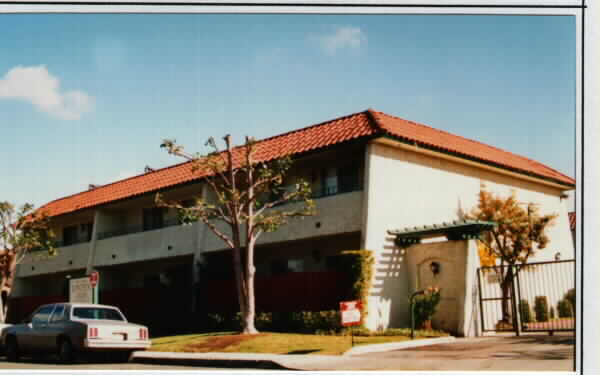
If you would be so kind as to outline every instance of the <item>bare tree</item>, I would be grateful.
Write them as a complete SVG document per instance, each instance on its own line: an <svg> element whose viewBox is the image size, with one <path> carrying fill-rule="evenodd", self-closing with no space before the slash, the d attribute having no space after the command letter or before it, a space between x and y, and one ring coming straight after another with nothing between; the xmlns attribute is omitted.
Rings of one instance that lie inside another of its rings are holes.
<svg viewBox="0 0 600 375"><path fill-rule="evenodd" d="M193 169L214 195L215 199L208 199L205 195L196 197L193 207L185 207L179 202L168 202L158 193L155 200L159 206L175 208L184 222L198 220L203 223L232 250L235 279L239 305L242 316L242 327L245 334L257 333L254 322L255 318L255 301L254 280L255 274L254 257L256 241L262 233L275 231L291 218L314 215L316 211L314 202L311 198L311 188L309 183L299 180L292 187L284 185L284 178L292 163L291 158L287 157L267 162L254 159L256 143L252 138L246 137L245 145L233 148L231 144L231 137L228 135L223 138L225 142L225 149L221 151L212 137L205 143L212 151L207 155L189 154L173 140L164 140L160 147L166 148L169 153L183 158L193 163ZM227 231L218 228L217 221L226 223ZM283 203L293 202L284 207Z"/></svg>
<svg viewBox="0 0 600 375"><path fill-rule="evenodd" d="M8 299L11 295L17 266L30 252L37 249L46 250L48 255L54 255L55 249L53 245L54 235L49 228L49 218L45 213L35 210L33 205L27 203L17 209L10 203L5 201L0 203L0 318L0 322L5 322L8 310Z"/></svg>

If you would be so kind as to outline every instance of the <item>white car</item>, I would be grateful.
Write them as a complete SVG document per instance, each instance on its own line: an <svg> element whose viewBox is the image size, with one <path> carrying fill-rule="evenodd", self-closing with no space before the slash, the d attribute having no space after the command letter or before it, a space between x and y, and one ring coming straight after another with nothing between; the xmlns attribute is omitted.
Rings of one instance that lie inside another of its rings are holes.
<svg viewBox="0 0 600 375"><path fill-rule="evenodd" d="M17 361L23 353L33 355L55 353L61 362L72 362L77 355L84 352L109 351L122 353L124 358L128 358L132 351L147 349L151 344L146 326L129 323L119 309L113 306L93 304L63 303L56 303L41 306L27 319L23 323L10 326L2 330L0 342L5 349L7 360L12 361Z"/></svg>

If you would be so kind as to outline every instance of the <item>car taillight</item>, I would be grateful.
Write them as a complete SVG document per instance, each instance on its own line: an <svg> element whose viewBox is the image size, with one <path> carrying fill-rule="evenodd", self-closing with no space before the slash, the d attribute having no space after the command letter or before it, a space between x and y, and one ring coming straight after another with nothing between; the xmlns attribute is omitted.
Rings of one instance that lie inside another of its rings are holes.
<svg viewBox="0 0 600 375"><path fill-rule="evenodd" d="M89 327L88 330L88 338L97 338L98 336L98 328L96 327Z"/></svg>
<svg viewBox="0 0 600 375"><path fill-rule="evenodd" d="M140 328L139 331L139 338L144 340L147 339L148 339L148 330L145 328Z"/></svg>

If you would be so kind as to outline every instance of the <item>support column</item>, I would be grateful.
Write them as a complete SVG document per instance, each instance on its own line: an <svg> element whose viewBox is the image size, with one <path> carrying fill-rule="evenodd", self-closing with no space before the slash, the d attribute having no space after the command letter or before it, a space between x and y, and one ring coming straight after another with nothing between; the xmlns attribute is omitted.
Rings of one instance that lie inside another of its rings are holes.
<svg viewBox="0 0 600 375"><path fill-rule="evenodd" d="M195 240L195 247L192 265L192 304L192 312L197 312L197 307L200 301L198 299L198 293L202 285L200 285L201 275L201 269L200 265L204 263L203 251L206 247L207 232L208 228L206 225L199 221L197 222L198 228ZM203 183L201 194L203 200L205 200L207 196L207 185Z"/></svg>

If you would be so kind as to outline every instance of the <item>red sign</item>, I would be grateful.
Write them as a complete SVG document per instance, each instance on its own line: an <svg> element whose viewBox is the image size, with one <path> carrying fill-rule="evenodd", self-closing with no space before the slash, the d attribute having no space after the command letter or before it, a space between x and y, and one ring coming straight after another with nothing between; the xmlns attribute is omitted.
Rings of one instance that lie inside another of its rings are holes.
<svg viewBox="0 0 600 375"><path fill-rule="evenodd" d="M357 300L353 301L348 301L340 302L341 322L342 326L360 325L361 321L361 311L362 309L361 302Z"/></svg>
<svg viewBox="0 0 600 375"><path fill-rule="evenodd" d="M92 287L92 288L96 287L97 284L99 280L99 274L96 270L89 275L89 280Z"/></svg>

